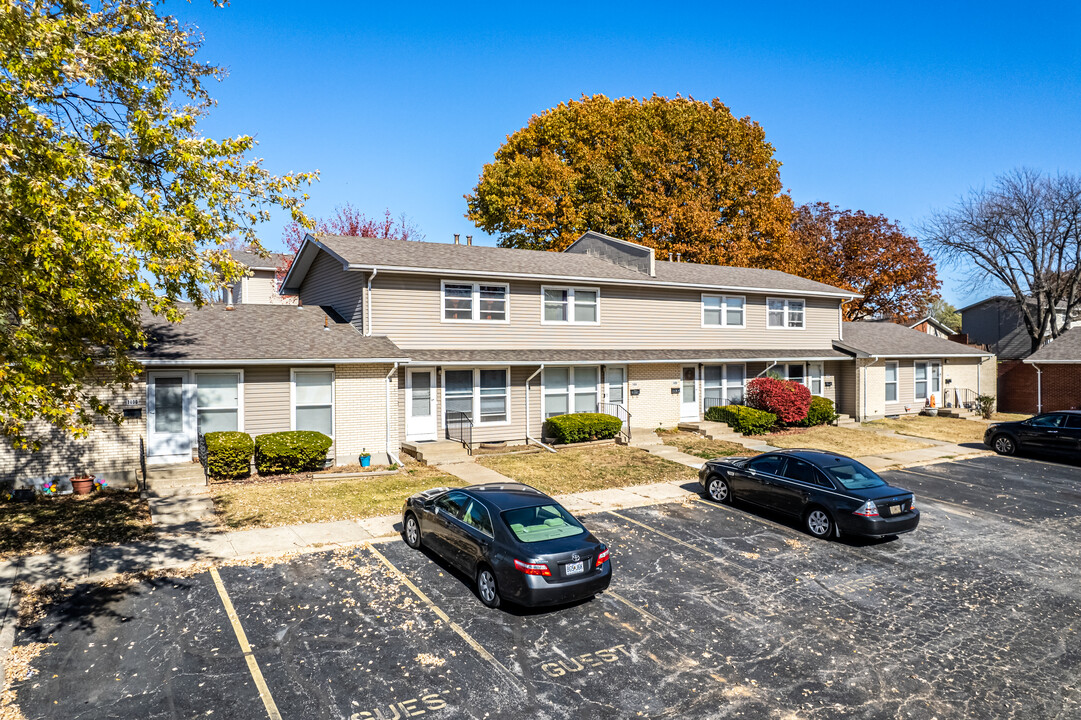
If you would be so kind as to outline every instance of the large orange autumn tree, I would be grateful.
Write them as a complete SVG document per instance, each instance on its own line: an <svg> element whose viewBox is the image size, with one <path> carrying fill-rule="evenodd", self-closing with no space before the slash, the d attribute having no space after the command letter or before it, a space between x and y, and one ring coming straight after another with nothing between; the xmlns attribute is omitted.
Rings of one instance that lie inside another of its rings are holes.
<svg viewBox="0 0 1081 720"><path fill-rule="evenodd" d="M467 195L468 218L486 232L497 236L502 247L560 251L589 229L656 248L659 258L675 252L692 262L773 267L783 262L792 216L792 201L782 190L778 162L761 126L747 118L737 118L718 99L708 103L688 98L611 99L598 94L564 103L531 118L527 126L507 137L492 163L486 164L473 193Z"/></svg>
<svg viewBox="0 0 1081 720"><path fill-rule="evenodd" d="M846 320L858 320L872 317L915 320L926 315L937 297L940 284L933 260L920 246L916 238L906 234L899 225L880 215L870 215L862 211L842 210L823 201L797 207L793 227L792 265L786 269L807 278L862 293L863 297L845 305Z"/></svg>

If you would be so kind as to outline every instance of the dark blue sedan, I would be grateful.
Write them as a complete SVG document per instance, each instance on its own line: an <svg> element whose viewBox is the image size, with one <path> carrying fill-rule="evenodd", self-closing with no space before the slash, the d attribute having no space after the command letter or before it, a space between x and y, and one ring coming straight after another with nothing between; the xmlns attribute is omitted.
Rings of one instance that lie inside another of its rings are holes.
<svg viewBox="0 0 1081 720"><path fill-rule="evenodd" d="M834 453L812 450L781 450L746 459L718 459L707 461L699 472L703 492L712 500L723 503L740 500L784 513L799 519L806 531L815 537L826 538L844 533L872 537L892 536L913 531L918 525L920 515L911 492L888 484L873 471L854 459Z"/></svg>
<svg viewBox="0 0 1081 720"><path fill-rule="evenodd" d="M552 498L530 486L514 483L475 485L459 489L437 488L413 495L407 500L403 509L403 537L412 548L426 547L474 580L478 597L488 607L498 607L504 598L526 606L555 605L589 598L607 589L612 579L608 548Z"/></svg>

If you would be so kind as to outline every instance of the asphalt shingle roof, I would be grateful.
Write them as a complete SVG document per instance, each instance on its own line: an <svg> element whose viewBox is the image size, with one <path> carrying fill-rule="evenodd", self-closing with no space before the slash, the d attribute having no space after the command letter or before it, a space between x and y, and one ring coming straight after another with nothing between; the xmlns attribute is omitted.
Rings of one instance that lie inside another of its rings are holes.
<svg viewBox="0 0 1081 720"><path fill-rule="evenodd" d="M1081 325L1071 329L1050 342L1028 358L1025 362L1047 362L1066 363L1075 362L1081 364Z"/></svg>
<svg viewBox="0 0 1081 720"><path fill-rule="evenodd" d="M234 260L241 263L250 268L259 267L277 268L281 261L286 256L281 253L271 252L266 258L260 255L246 250L230 250L229 252Z"/></svg>
<svg viewBox="0 0 1081 720"><path fill-rule="evenodd" d="M958 343L894 323L886 322L844 322L843 327L843 338L835 344L845 348L850 348L866 355L881 356L922 356L931 357L953 355L989 355L987 351Z"/></svg>
<svg viewBox="0 0 1081 720"><path fill-rule="evenodd" d="M810 292L849 296L852 292L775 270L720 266L657 260L655 277L586 254L527 250L483 246L324 235L318 235L318 242L350 264L418 269L469 271L632 282L644 285L678 283L721 287L766 289L784 292Z"/></svg>
<svg viewBox="0 0 1081 720"><path fill-rule="evenodd" d="M264 363L273 360L352 360L361 361L375 359L404 360L409 356L384 336L364 337L355 327L321 307L265 304L240 304L230 311L221 303L197 309L190 305L184 306L187 312L182 322L175 324L144 311L142 322L148 337L148 347L132 354L145 364L182 364L188 361L219 361L237 364L253 361Z"/></svg>

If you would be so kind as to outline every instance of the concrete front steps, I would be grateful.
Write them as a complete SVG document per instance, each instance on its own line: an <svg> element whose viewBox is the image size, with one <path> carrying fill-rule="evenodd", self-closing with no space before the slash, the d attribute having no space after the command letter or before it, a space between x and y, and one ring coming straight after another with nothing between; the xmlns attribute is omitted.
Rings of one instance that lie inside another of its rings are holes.
<svg viewBox="0 0 1081 720"><path fill-rule="evenodd" d="M655 433L653 428L632 428L630 430L631 437L629 442L621 435L617 436L616 440L617 444L625 445L644 449L664 444L662 439Z"/></svg>
<svg viewBox="0 0 1081 720"><path fill-rule="evenodd" d="M707 421L700 421L696 422L680 422L677 429L700 434L709 439L729 442L741 445L748 449L763 452L778 449L762 441L759 437L741 434L734 431L726 423Z"/></svg>
<svg viewBox="0 0 1081 720"><path fill-rule="evenodd" d="M939 416L952 418L969 419L974 420L979 419L979 415L971 410L961 407L953 407L951 408L940 408L938 412Z"/></svg>
<svg viewBox="0 0 1081 720"><path fill-rule="evenodd" d="M462 443L448 440L437 440L439 441L415 442L403 442L401 446L403 452L423 464L431 466L459 463L472 462L473 458L468 453Z"/></svg>
<svg viewBox="0 0 1081 720"><path fill-rule="evenodd" d="M197 462L162 465L148 465L146 475L146 489L150 492L172 491L181 488L206 487L207 479L201 464Z"/></svg>
<svg viewBox="0 0 1081 720"><path fill-rule="evenodd" d="M839 427L850 427L857 426L861 424L846 414L839 414L837 419L833 424Z"/></svg>

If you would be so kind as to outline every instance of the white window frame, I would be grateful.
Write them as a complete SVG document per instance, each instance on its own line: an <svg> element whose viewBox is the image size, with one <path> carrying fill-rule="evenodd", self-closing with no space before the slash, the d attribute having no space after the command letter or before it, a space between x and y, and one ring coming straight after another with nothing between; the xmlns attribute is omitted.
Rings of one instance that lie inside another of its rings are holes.
<svg viewBox="0 0 1081 720"><path fill-rule="evenodd" d="M197 439L198 435L198 376L202 374L235 374L239 377L237 381L238 397L237 416L238 432L244 432L244 373L243 369L221 368L223 369L200 369L193 372L192 408L193 422ZM218 409L228 409L226 408L214 408Z"/></svg>
<svg viewBox="0 0 1081 720"><path fill-rule="evenodd" d="M440 319L442 323L461 324L465 323L482 324L508 324L510 320L510 287L509 283L446 279L442 279L440 285ZM467 319L451 319L446 317L446 285L472 286L471 309L471 317ZM480 286L491 287L501 287L504 291L504 320L488 320L480 317Z"/></svg>
<svg viewBox="0 0 1081 720"><path fill-rule="evenodd" d="M894 371L895 379L892 381L884 379L884 403L887 404L900 404L899 385L899 362L895 361L888 361L884 364L887 371L892 364ZM885 391L889 385L894 385L894 400L889 400L888 395ZM888 379L888 373L884 373L884 377Z"/></svg>
<svg viewBox="0 0 1081 720"><path fill-rule="evenodd" d="M610 381L609 370L614 369L622 370L623 375L623 381L620 385L622 397L622 401L619 403L625 410L628 406L629 383L628 378L628 366L619 364L617 365L606 365L604 368L604 391L603 402L616 402L611 399L611 389L613 385Z"/></svg>
<svg viewBox="0 0 1081 720"><path fill-rule="evenodd" d="M787 381L795 381L801 384L807 385L808 369L807 367L808 363L800 362L796 362L792 363L783 363L784 371L784 379ZM798 366L803 368L800 381L793 380L790 371L790 367Z"/></svg>
<svg viewBox="0 0 1081 720"><path fill-rule="evenodd" d="M706 405L705 396L707 389L720 389L721 393L722 399L727 399L729 390L736 387L740 388L745 400L746 392L746 387L748 380L746 367L746 363L727 363L723 364L707 364L703 366L701 376L701 400L703 411L707 410L709 406ZM717 367L721 368L721 385L707 385L705 369L711 367ZM743 383L739 384L730 383L728 379L728 368L738 367L742 369Z"/></svg>
<svg viewBox="0 0 1081 720"><path fill-rule="evenodd" d="M565 395L568 402L567 406L568 410L567 414L575 414L574 403L576 392L576 387L574 383L574 368L594 368L596 372L596 383L594 387L595 396L598 403L603 401L606 380L602 383L600 365L549 365L542 372L540 413L542 422L547 420L546 413L546 398L550 395ZM546 372L550 369L566 369L568 373L568 379L566 391L555 392L548 389ZM588 412L596 412L596 407Z"/></svg>
<svg viewBox="0 0 1081 720"><path fill-rule="evenodd" d="M802 330L806 329L807 323L807 304L805 299L799 298L787 298L767 297L766 302L766 325L767 329L776 330ZM784 304L783 309L783 325L779 326L770 323L770 302L781 302ZM800 303L802 306L802 323L798 326L789 326L789 319L792 312L791 303Z"/></svg>
<svg viewBox="0 0 1081 720"><path fill-rule="evenodd" d="M922 360L913 362L913 391L915 400L922 400L926 401L931 395L937 396L942 387L942 372L941 368L942 364L940 360ZM921 397L917 394L916 387L918 381L916 377L916 367L920 365L926 365L926 371L927 394ZM937 367L937 373L938 387L934 387L935 374L932 369Z"/></svg>
<svg viewBox="0 0 1081 720"><path fill-rule="evenodd" d="M596 326L601 324L601 294L600 287L552 285L542 285L540 291L540 319L542 325L565 325ZM545 294L547 290L567 291L567 320L545 320ZM579 290L596 293L596 320L591 322L575 321L575 290Z"/></svg>
<svg viewBox="0 0 1081 720"><path fill-rule="evenodd" d="M335 439L336 429L336 413L335 409L336 395L336 373L334 368L290 368L290 429L296 431L296 377L298 374L313 373L330 373L331 377L331 403L330 407L331 413L331 440Z"/></svg>
<svg viewBox="0 0 1081 720"><path fill-rule="evenodd" d="M715 328L719 327L737 329L745 329L747 318L747 301L746 296L740 295L724 295L709 293L701 293L701 328ZM706 322L706 298L715 298L720 300L720 324L711 324ZM742 322L739 324L732 324L728 322L728 301L731 299L738 299L742 301L741 312Z"/></svg>
<svg viewBox="0 0 1081 720"><path fill-rule="evenodd" d="M813 396L824 396L825 379L825 370L823 362L808 362L804 364L804 383ZM819 386L817 393L814 388L814 383L816 378ZM812 368L816 368L818 372L817 378L813 375Z"/></svg>
<svg viewBox="0 0 1081 720"><path fill-rule="evenodd" d="M473 427L495 427L508 425L512 423L511 399L512 395L512 390L510 366L482 366L473 368L463 367L444 367L439 374L439 387L441 398L441 409L438 420L440 428L446 428L446 372L451 371L472 371L473 375L472 390L472 407L471 414ZM502 421L482 422L480 412L480 374L481 370L490 371L503 371L506 379L506 419Z"/></svg>

